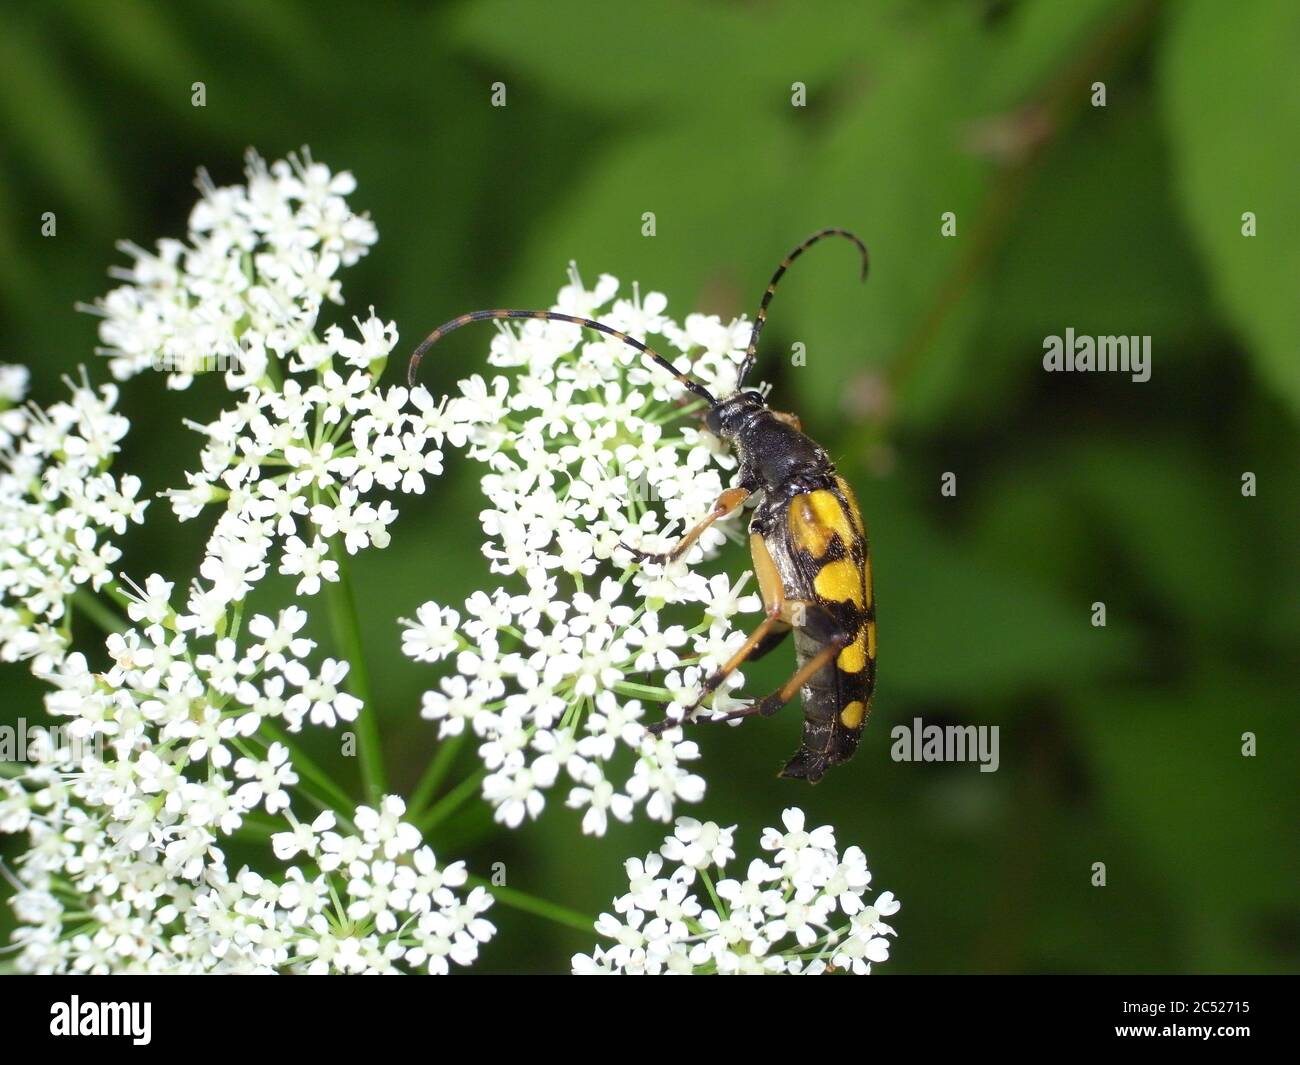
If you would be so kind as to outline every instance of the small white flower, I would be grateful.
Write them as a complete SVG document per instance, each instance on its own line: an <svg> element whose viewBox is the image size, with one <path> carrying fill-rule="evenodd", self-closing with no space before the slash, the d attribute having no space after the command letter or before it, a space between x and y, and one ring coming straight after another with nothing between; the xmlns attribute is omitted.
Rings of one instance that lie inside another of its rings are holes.
<svg viewBox="0 0 1300 1065"><path fill-rule="evenodd" d="M460 642L457 631L460 620L459 614L451 608L443 608L432 602L422 605L417 611L416 620L398 619L404 627L402 652L417 661L426 662L437 662L457 649Z"/></svg>
<svg viewBox="0 0 1300 1065"><path fill-rule="evenodd" d="M667 838L661 852L665 859L679 863L684 869L694 871L712 866L721 869L735 856L733 845L735 825L725 829L713 822L702 823L690 817L679 817L673 835Z"/></svg>
<svg viewBox="0 0 1300 1065"><path fill-rule="evenodd" d="M292 661L284 667L285 680L301 690L289 698L286 710L298 723L305 717L312 723L333 727L338 719L354 721L362 706L361 700L339 688L349 672L350 664L327 657L315 675L300 661Z"/></svg>
<svg viewBox="0 0 1300 1065"><path fill-rule="evenodd" d="M328 558L328 548L324 541L318 538L309 546L297 536L292 536L286 541L279 572L289 575L302 575L295 592L300 595L314 595L320 591L322 579L331 582L338 581L338 563Z"/></svg>

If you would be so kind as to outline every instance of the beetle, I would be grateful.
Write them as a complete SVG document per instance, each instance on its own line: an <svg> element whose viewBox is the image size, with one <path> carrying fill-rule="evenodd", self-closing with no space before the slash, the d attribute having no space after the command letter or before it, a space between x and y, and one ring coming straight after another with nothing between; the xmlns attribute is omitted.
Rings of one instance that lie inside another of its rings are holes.
<svg viewBox="0 0 1300 1065"><path fill-rule="evenodd" d="M869 549L865 526L853 490L837 471L826 450L805 434L796 415L770 409L763 394L743 386L756 361L758 344L777 285L791 264L810 247L826 237L839 236L853 242L862 257L861 278L866 279L869 261L866 245L849 230L827 227L807 237L780 262L761 299L734 392L720 399L643 342L598 321L551 311L488 309L463 314L437 327L411 355L407 381L413 388L422 356L446 334L481 320L532 319L567 322L592 329L634 347L708 405L705 426L734 449L739 460L735 484L721 493L708 513L667 552L655 553L621 545L642 563L666 564L681 557L713 523L733 513L752 496L759 496L749 527L749 545L765 612L763 620L725 664L704 680L699 698L678 718L669 718L648 727L655 733L691 721L694 710L746 662L762 658L793 632L797 667L785 684L765 697L709 720L730 721L753 716L771 716L800 693L805 714L800 748L779 773L782 777L818 782L830 766L846 763L855 753L871 707L876 678L876 620Z"/></svg>

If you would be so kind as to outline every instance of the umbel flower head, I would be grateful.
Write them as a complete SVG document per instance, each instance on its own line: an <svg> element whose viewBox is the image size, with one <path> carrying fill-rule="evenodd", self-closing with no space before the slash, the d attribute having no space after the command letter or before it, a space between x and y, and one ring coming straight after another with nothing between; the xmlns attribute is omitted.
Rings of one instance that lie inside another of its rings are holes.
<svg viewBox="0 0 1300 1065"><path fill-rule="evenodd" d="M334 173L304 154L269 165L250 151L245 184L218 188L202 170L198 182L201 196L190 215L188 240L162 239L153 253L127 241L119 245L134 261L132 267L111 272L125 283L87 309L102 316L100 354L108 356L113 376L122 381L150 369L167 371L169 388L187 389L197 374L223 369L232 390L257 383L281 361L309 368L326 360L327 350L313 335L324 302L342 303L339 269L356 263L377 240L377 230L367 216L353 213L345 198L357 187L350 172ZM373 331L360 342L347 341L349 363L366 366L360 357Z"/></svg>
<svg viewBox="0 0 1300 1065"><path fill-rule="evenodd" d="M724 868L735 859L734 829L681 817L658 853L626 862L630 890L614 901L614 914L602 914L594 929L608 943L572 960L577 974L819 974L835 971L868 974L873 964L887 961L892 928L883 921L901 908L890 891L866 902L872 878L863 851L852 846L840 854L830 826L806 830L804 812L792 807L782 813L783 828L766 828L760 842L768 858L751 860L743 878L723 877Z"/></svg>
<svg viewBox="0 0 1300 1065"><path fill-rule="evenodd" d="M438 722L442 738L472 731L484 766L483 794L508 826L539 815L553 789L583 813L583 831L603 835L611 818L628 822L638 809L654 820L669 821L679 801L698 802L704 794L696 744L675 727L655 736L644 726L665 716L680 718L699 695L701 681L728 660L746 636L733 619L760 606L747 572L738 580L700 568L736 530L735 520L719 522L678 562L640 567L619 542L659 551L708 510L735 462L699 424L699 407L674 379L623 345L567 323L529 320L522 327L500 326L488 357L497 374L465 380L443 409L449 439L465 440L469 457L482 463L484 553L502 584L455 607L428 601L406 625L404 651L419 662L451 661L455 670L424 695L423 715ZM676 363L722 395L732 389L749 333L746 323L690 314L681 325L668 318L663 294L617 296L619 284L605 274L588 290L573 267L553 309L574 315L592 316L641 340L652 335L680 354ZM731 693L745 678L737 672L711 702L715 712L738 704ZM429 405L419 388L411 399Z"/></svg>
<svg viewBox="0 0 1300 1065"><path fill-rule="evenodd" d="M25 389L25 372L0 366L0 661L24 661L52 688L44 707L59 727L33 738L29 765L0 779L0 831L27 833L29 843L14 872L19 966L28 971L229 971L438 972L471 963L494 930L483 914L493 900L481 886L468 890L464 863L440 864L395 795L355 802L296 749L292 733L357 721L369 711L347 660L319 655L299 604L259 614L244 608L272 567L298 578L297 593L307 598L336 583L347 555L386 544L396 512L382 491L418 492L441 467L439 413L429 408L406 412L406 389L382 391L375 382L397 333L372 315L350 336L335 325L315 333L323 303L340 298L336 271L364 254L376 233L345 201L353 180L307 160L266 165L253 156L246 185L219 189L203 178L187 241L163 241L154 255L132 247L135 264L97 308L112 373L123 381L151 367L168 370L172 387L184 388L201 372L222 372L233 402L214 422L196 427L205 441L187 487L169 495L181 520L211 516L202 562L185 583L163 574L120 575L118 539L147 516L140 479L110 470L131 424L118 410L118 387L69 381L70 399L46 407L14 407ZM109 632L102 646L74 649L71 616L83 609ZM231 869L226 852L234 836L262 848L263 861Z"/></svg>

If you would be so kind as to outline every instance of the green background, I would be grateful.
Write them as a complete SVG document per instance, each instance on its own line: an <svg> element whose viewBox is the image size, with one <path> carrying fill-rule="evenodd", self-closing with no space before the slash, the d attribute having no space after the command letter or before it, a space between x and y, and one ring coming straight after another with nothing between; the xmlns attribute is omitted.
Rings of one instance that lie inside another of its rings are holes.
<svg viewBox="0 0 1300 1065"><path fill-rule="evenodd" d="M36 400L60 396L59 377L93 358L95 322L71 307L106 291L117 238L146 243L183 232L197 166L235 183L247 145L273 159L308 143L317 159L354 172L382 240L345 278L346 316L373 304L410 342L450 315L478 307L547 305L574 258L590 282L601 270L670 294L670 312L748 313L786 248L821 225L850 226L872 246L873 277L859 287L848 246L821 246L793 270L774 304L760 369L857 486L872 534L880 623L880 687L861 753L814 790L773 776L798 735L797 713L699 736L710 790L701 815L740 826L741 860L792 802L867 851L878 886L903 900L889 972L1295 971L1298 960L1295 682L1300 631L1297 413L1300 408L1300 229L1297 225L1300 9L1288 2L1045 2L596 4L491 1L441 6L231 2L178 5L80 0L8 11L0 45L0 359L30 364ZM393 783L410 787L436 743L415 709L430 672L400 658L396 621L428 597L451 603L490 580L477 542L478 469L452 456L449 473L422 501L404 500L392 547L356 564L369 654ZM625 884L620 861L653 848L663 829L643 821L585 839L557 789L542 821L505 833L474 803L433 835L440 855L466 856L477 873L504 861L510 886L595 915ZM128 386L122 405L135 424L120 463L156 490L180 483L200 444L179 419L211 416L226 394L214 379L178 395L143 377ZM891 762L889 729L914 719L1001 726L1001 770ZM1152 336L1152 379L1042 372L1043 336L1075 332ZM595 940L499 906L481 969L551 971ZM123 560L129 573L192 574L202 540L157 503ZM482 367L488 337L462 335L425 368L435 391ZM39 690L18 667L3 667L3 718L33 717ZM790 663L778 653L753 671L756 690L769 690ZM796 371L781 354L805 342L809 364ZM940 237L942 212L956 212L957 237ZM57 213L57 238L40 237L44 211ZM489 106L494 81L506 83L508 107ZM791 83L807 84L807 107L791 107ZM657 237L641 237L642 212L656 212ZM957 497L940 497L943 472L957 474ZM207 107L191 107L192 82L206 83ZM1258 236L1241 236L1242 212L1256 213ZM1242 497L1242 472L1257 474L1258 496ZM1093 602L1107 604L1106 628L1090 625ZM1090 105L1093 82L1105 82L1107 106ZM1096 861L1106 862L1107 887L1090 886ZM1257 735L1257 756L1240 754L1245 731Z"/></svg>

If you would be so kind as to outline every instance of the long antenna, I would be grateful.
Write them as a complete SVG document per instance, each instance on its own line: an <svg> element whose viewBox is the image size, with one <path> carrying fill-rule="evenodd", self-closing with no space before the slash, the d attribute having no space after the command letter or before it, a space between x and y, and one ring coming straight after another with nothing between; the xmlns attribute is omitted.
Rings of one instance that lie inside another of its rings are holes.
<svg viewBox="0 0 1300 1065"><path fill-rule="evenodd" d="M868 250L861 239L847 229L831 227L815 232L793 249L783 260L774 273L765 291L756 314L745 358L738 377L737 388L741 387L756 360L758 342L766 320L767 310L775 292L778 283L792 263L809 248L825 237L840 236L850 240L858 249L862 257L861 278L864 282L868 273L869 261Z"/></svg>
<svg viewBox="0 0 1300 1065"><path fill-rule="evenodd" d="M413 352L408 369L408 384L414 388L420 363L425 353L448 333L474 322L487 320L530 319L567 322L595 330L625 343L647 356L689 390L712 406L716 405L716 400L706 388L693 378L677 370L668 360L648 346L620 331L594 320L556 312L533 310L486 309L461 315L437 327Z"/></svg>

